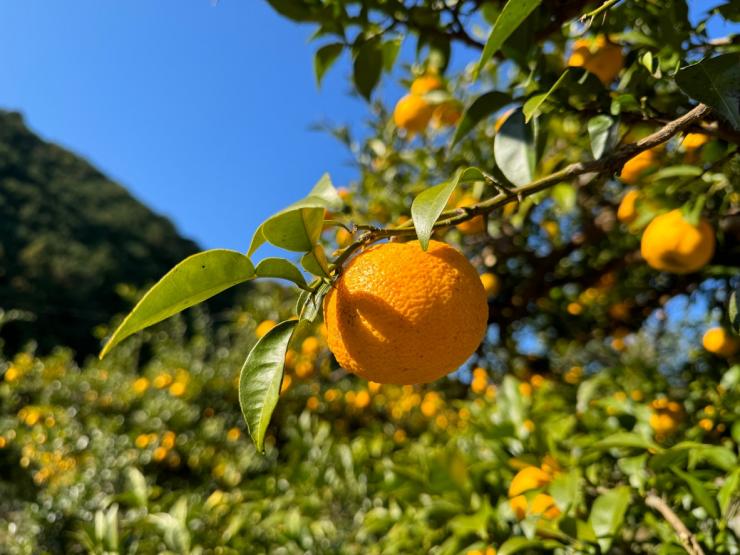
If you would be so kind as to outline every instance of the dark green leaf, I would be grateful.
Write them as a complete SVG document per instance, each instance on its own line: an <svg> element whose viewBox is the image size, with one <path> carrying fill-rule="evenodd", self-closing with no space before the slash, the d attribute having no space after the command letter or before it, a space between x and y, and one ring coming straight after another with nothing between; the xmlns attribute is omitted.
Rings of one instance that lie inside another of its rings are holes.
<svg viewBox="0 0 740 555"><path fill-rule="evenodd" d="M736 334L740 335L740 285L731 294L728 304L728 317L731 328Z"/></svg>
<svg viewBox="0 0 740 555"><path fill-rule="evenodd" d="M494 156L497 166L508 180L516 186L521 186L533 181L535 165L535 148L532 128L525 123L522 109L517 109L508 116L496 135L494 141Z"/></svg>
<svg viewBox="0 0 740 555"><path fill-rule="evenodd" d="M258 451L264 452L264 438L270 419L278 400L284 371L285 356L298 320L288 320L277 325L258 341L249 354L241 371L239 382L239 402L252 439Z"/></svg>
<svg viewBox="0 0 740 555"><path fill-rule="evenodd" d="M266 258L259 262L255 269L256 277L275 278L284 279L292 282L304 289L307 287L305 279L299 269L292 263L286 259L282 258Z"/></svg>
<svg viewBox="0 0 740 555"><path fill-rule="evenodd" d="M460 173L458 173L452 180L432 187L417 195L412 204L411 213L415 229L422 249L426 250L433 230L433 226L444 209L459 181Z"/></svg>
<svg viewBox="0 0 740 555"><path fill-rule="evenodd" d="M369 101L373 91L380 78L383 67L383 51L377 40L371 40L362 43L357 50L353 66L353 78L355 86L360 94Z"/></svg>
<svg viewBox="0 0 740 555"><path fill-rule="evenodd" d="M740 130L740 53L728 53L701 61L685 67L678 71L675 78L678 85L687 95L709 106L725 117L736 130Z"/></svg>
<svg viewBox="0 0 740 555"><path fill-rule="evenodd" d="M498 91L489 91L475 99L470 106L466 108L462 115L454 134L451 140L450 147L455 145L481 121L502 108L511 102L511 98L508 94Z"/></svg>
<svg viewBox="0 0 740 555"><path fill-rule="evenodd" d="M605 554L608 550L615 536L621 527L630 499L630 488L627 486L619 486L601 495L594 501L589 517L589 522L598 540L599 545Z"/></svg>
<svg viewBox="0 0 740 555"><path fill-rule="evenodd" d="M541 0L509 0L499 15L491 31L484 48L476 72L476 76L482 68L495 53L499 50L506 40L519 26L535 8L539 5Z"/></svg>
<svg viewBox="0 0 740 555"><path fill-rule="evenodd" d="M523 111L525 118L525 123L529 122L531 118L538 114L543 104L552 93L558 88L568 75L569 68L566 68L565 70L557 80L546 93L539 94L535 95L529 99L525 103L523 107Z"/></svg>
<svg viewBox="0 0 740 555"><path fill-rule="evenodd" d="M692 475L677 468L673 467L671 470L680 478L685 481L688 486L697 505L703 507L712 518L718 518L718 509L714 498L707 491L703 483Z"/></svg>
<svg viewBox="0 0 740 555"><path fill-rule="evenodd" d="M304 4L303 0L267 0L274 10L280 14L294 21L302 22L303 21L310 21L312 15L309 7Z"/></svg>
<svg viewBox="0 0 740 555"><path fill-rule="evenodd" d="M589 119L587 125L588 133L589 133L591 149L594 159L599 159L605 152L613 147L616 141L616 133L612 132L615 128L613 118L606 115L599 115Z"/></svg>
<svg viewBox="0 0 740 555"><path fill-rule="evenodd" d="M339 43L331 43L323 46L316 51L314 58L314 70L317 83L320 87L323 77L326 72L334 63L337 60L343 49L343 44Z"/></svg>
<svg viewBox="0 0 740 555"><path fill-rule="evenodd" d="M117 344L132 334L161 321L185 309L201 302L233 286L255 277L254 267L249 258L242 253L223 249L215 249L193 255L180 262L147 292L110 337L100 354L101 359Z"/></svg>

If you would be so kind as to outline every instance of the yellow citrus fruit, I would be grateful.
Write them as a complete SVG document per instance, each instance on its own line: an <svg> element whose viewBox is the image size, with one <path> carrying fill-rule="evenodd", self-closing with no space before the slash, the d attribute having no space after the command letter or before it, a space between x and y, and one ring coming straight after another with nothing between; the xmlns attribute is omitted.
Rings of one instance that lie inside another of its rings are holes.
<svg viewBox="0 0 740 555"><path fill-rule="evenodd" d="M533 466L528 466L519 471L513 478L508 491L509 497L514 497L528 491L542 487L550 483L551 479L551 475L540 468Z"/></svg>
<svg viewBox="0 0 740 555"><path fill-rule="evenodd" d="M301 351L303 355L310 357L316 356L320 349L321 345L318 339L313 336L309 336L302 342L301 347Z"/></svg>
<svg viewBox="0 0 740 555"><path fill-rule="evenodd" d="M425 75L415 79L411 85L410 92L413 95L422 96L432 91L444 88L444 83L437 75Z"/></svg>
<svg viewBox="0 0 740 555"><path fill-rule="evenodd" d="M628 224L634 221L637 216L635 205L640 193L634 189L630 189L623 197L618 208L617 215L618 220L623 223Z"/></svg>
<svg viewBox="0 0 740 555"><path fill-rule="evenodd" d="M674 431L678 426L678 421L676 417L669 413L659 412L661 413L652 413L649 419L649 424L657 434L665 434Z"/></svg>
<svg viewBox="0 0 740 555"><path fill-rule="evenodd" d="M650 168L656 164L656 152L653 150L645 150L629 160L625 163L620 174L620 178L626 183L631 184L637 183L642 175Z"/></svg>
<svg viewBox="0 0 740 555"><path fill-rule="evenodd" d="M485 292L475 269L459 251L442 242L431 241L425 253L417 241L406 243L387 243L367 249L349 262L326 297L324 311L329 348L343 367L359 376L378 383L413 384L433 381L458 368L478 347L486 331L488 310Z"/></svg>
<svg viewBox="0 0 740 555"><path fill-rule="evenodd" d="M643 233L641 244L641 252L643 257L651 267L657 270L680 274L691 273L699 270L711 260L715 249L715 235L712 226L703 218L696 227L685 220L680 210L676 209L653 219Z"/></svg>
<svg viewBox="0 0 740 555"><path fill-rule="evenodd" d="M734 355L738 349L738 342L735 338L731 337L727 331L721 327L714 327L706 332L703 337L703 346L707 351L722 357L728 358Z"/></svg>
<svg viewBox="0 0 740 555"><path fill-rule="evenodd" d="M514 497L509 500L510 506L514 514L518 520L523 520L526 516L528 505L527 498L523 495L519 495Z"/></svg>
<svg viewBox="0 0 740 555"><path fill-rule="evenodd" d="M598 77L605 85L609 85L620 72L624 64L624 59L621 48L617 45L608 41L605 36L600 35L593 39L581 39L574 41L573 50L568 62L569 66L584 68Z"/></svg>
<svg viewBox="0 0 740 555"><path fill-rule="evenodd" d="M344 228L339 228L336 233L336 242L338 247L344 248L350 245L352 241L352 234Z"/></svg>
<svg viewBox="0 0 740 555"><path fill-rule="evenodd" d="M709 141L709 137L702 133L690 133L686 135L681 143L685 150L689 151L694 150L699 148L705 144Z"/></svg>
<svg viewBox="0 0 740 555"><path fill-rule="evenodd" d="M460 232L466 235L471 235L484 233L486 231L485 226L485 221L483 216L476 216L476 217L461 223L456 226ZM476 198L467 194L456 203L456 207L459 208L470 206L478 202Z"/></svg>
<svg viewBox="0 0 740 555"><path fill-rule="evenodd" d="M552 519L556 518L560 515L560 511L555 504L554 500L550 495L543 493L538 493L533 499L529 507L530 513L534 515L541 515L548 519Z"/></svg>
<svg viewBox="0 0 740 555"><path fill-rule="evenodd" d="M256 327L255 334L258 338L260 338L267 334L277 323L273 320L264 320Z"/></svg>
<svg viewBox="0 0 740 555"><path fill-rule="evenodd" d="M428 103L423 97L413 94L409 94L400 99L396 105L394 111L393 116L396 126L405 130L410 133L419 133L424 131L429 123L436 107Z"/></svg>
<svg viewBox="0 0 740 555"><path fill-rule="evenodd" d="M451 101L445 102L436 106L433 113L431 122L434 127L452 126L457 124L461 116L461 113L459 107L456 102Z"/></svg>
<svg viewBox="0 0 740 555"><path fill-rule="evenodd" d="M480 275L480 280L483 285L484 289L489 297L494 297L499 293L501 286L499 278L494 273L487 272Z"/></svg>

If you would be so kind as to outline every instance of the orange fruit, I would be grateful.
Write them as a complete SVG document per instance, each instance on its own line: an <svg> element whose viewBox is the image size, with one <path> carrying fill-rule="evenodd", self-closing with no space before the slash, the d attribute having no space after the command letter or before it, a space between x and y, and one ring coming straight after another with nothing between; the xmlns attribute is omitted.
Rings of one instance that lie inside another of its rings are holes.
<svg viewBox="0 0 740 555"><path fill-rule="evenodd" d="M487 272L480 275L480 279L486 293L490 297L494 297L499 293L501 286L499 278L494 273Z"/></svg>
<svg viewBox="0 0 740 555"><path fill-rule="evenodd" d="M686 151L691 151L699 148L709 141L709 137L702 133L688 133L684 138L681 144Z"/></svg>
<svg viewBox="0 0 740 555"><path fill-rule="evenodd" d="M461 223L456 226L460 232L467 235L483 234L486 230L485 221L483 216L476 216L476 217ZM466 207L477 203L478 202L476 198L470 195L466 195L456 203L456 208Z"/></svg>
<svg viewBox="0 0 740 555"><path fill-rule="evenodd" d="M656 164L656 152L653 150L645 150L635 156L625 163L620 174L620 178L626 183L631 184L638 182L641 176L650 168Z"/></svg>
<svg viewBox="0 0 740 555"><path fill-rule="evenodd" d="M702 219L697 227L685 220L680 210L676 209L656 217L652 220L643 233L641 244L641 252L643 257L650 266L657 270L680 274L691 273L699 270L711 260L715 249L715 236L713 228L706 219Z"/></svg>
<svg viewBox="0 0 740 555"><path fill-rule="evenodd" d="M421 96L410 94L400 99L396 105L394 111L393 116L396 126L410 133L419 133L424 131L429 123L436 107L430 104Z"/></svg>
<svg viewBox="0 0 740 555"><path fill-rule="evenodd" d="M527 511L528 507L528 501L524 495L519 495L510 499L509 503L513 512L518 520L523 520L526 516Z"/></svg>
<svg viewBox="0 0 740 555"><path fill-rule="evenodd" d="M418 96L422 96L430 92L444 88L444 83L437 75L425 75L415 79L411 85L410 90L410 94Z"/></svg>
<svg viewBox="0 0 740 555"><path fill-rule="evenodd" d="M538 493L533 499L529 507L530 513L534 515L541 515L548 519L552 519L556 518L560 515L560 511L556 505L554 500L550 495L543 493Z"/></svg>
<svg viewBox="0 0 740 555"><path fill-rule="evenodd" d="M598 77L605 85L609 85L620 72L624 64L624 59L621 48L617 45L608 41L604 35L600 35L593 39L580 39L575 41L573 45L573 51L568 61L569 66L584 68Z"/></svg>
<svg viewBox="0 0 740 555"><path fill-rule="evenodd" d="M637 190L631 189L623 197L618 208L617 215L618 220L623 223L628 224L634 221L637 216L635 205L640 193Z"/></svg>
<svg viewBox="0 0 740 555"><path fill-rule="evenodd" d="M519 471L513 478L508 491L509 497L514 497L530 490L542 487L550 483L551 479L551 475L540 468L533 466L528 466Z"/></svg>
<svg viewBox="0 0 740 555"><path fill-rule="evenodd" d="M453 101L450 101L437 105L433 113L431 122L434 127L452 126L457 124L461 116L461 112L457 103Z"/></svg>
<svg viewBox="0 0 740 555"><path fill-rule="evenodd" d="M379 383L411 384L431 382L456 369L470 357L483 339L487 325L488 310L485 292L475 269L459 251L442 242L430 241L428 250L424 252L417 241L405 243L387 243L369 248L352 259L343 270L325 299L324 314L328 332L328 345L338 362L346 369L366 379Z"/></svg>
<svg viewBox="0 0 740 555"><path fill-rule="evenodd" d="M273 320L264 320L257 326L255 330L255 334L257 338L261 338L268 333L271 329L278 324Z"/></svg>
<svg viewBox="0 0 740 555"><path fill-rule="evenodd" d="M738 342L735 338L730 336L728 332L723 327L714 327L706 332L703 337L703 347L709 352L722 357L728 358L734 355L738 349Z"/></svg>
<svg viewBox="0 0 740 555"><path fill-rule="evenodd" d="M677 417L672 414L663 412L651 413L649 420L649 424L657 434L666 434L672 432L677 428L679 423Z"/></svg>

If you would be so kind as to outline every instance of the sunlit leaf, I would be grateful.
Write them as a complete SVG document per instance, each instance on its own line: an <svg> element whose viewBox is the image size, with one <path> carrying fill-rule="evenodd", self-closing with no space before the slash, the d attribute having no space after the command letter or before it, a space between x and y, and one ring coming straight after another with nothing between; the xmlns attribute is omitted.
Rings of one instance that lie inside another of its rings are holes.
<svg viewBox="0 0 740 555"><path fill-rule="evenodd" d="M543 93L532 96L523 106L523 111L525 118L525 123L529 123L530 119L539 113L542 106L546 101L564 81L571 69L567 68L565 70L557 80L546 93Z"/></svg>
<svg viewBox="0 0 740 555"><path fill-rule="evenodd" d="M464 111L451 140L450 147L456 144L479 123L484 119L496 112L511 102L511 98L508 94L498 91L489 91L476 98Z"/></svg>
<svg viewBox="0 0 740 555"><path fill-rule="evenodd" d="M257 277L274 278L284 279L292 282L300 287L305 289L307 286L304 276L296 266L288 260L283 258L272 257L264 259L257 264L255 271Z"/></svg>
<svg viewBox="0 0 740 555"><path fill-rule="evenodd" d="M702 482L694 476L675 467L674 466L671 470L687 484L697 505L703 507L712 518L718 518L719 514L717 505L715 499L710 495Z"/></svg>
<svg viewBox="0 0 740 555"><path fill-rule="evenodd" d="M423 250L427 249L434 225L447 204L452 193L459 182L460 174L458 173L452 180L429 188L417 195L412 204L411 213L418 239Z"/></svg>
<svg viewBox="0 0 740 555"><path fill-rule="evenodd" d="M509 0L504 7L498 17L491 31L483 50L476 72L476 77L478 73L488 61L502 47L505 42L534 9L538 7L542 0Z"/></svg>
<svg viewBox="0 0 740 555"><path fill-rule="evenodd" d="M531 126L525 124L523 113L521 109L517 109L505 120L494 139L494 156L497 166L508 180L516 186L525 185L533 180L535 167L535 149L533 133Z"/></svg>
<svg viewBox="0 0 740 555"><path fill-rule="evenodd" d="M601 495L594 502L589 517L589 522L598 540L599 545L603 553L608 552L609 548L621 526L630 500L630 488L627 486L619 486Z"/></svg>

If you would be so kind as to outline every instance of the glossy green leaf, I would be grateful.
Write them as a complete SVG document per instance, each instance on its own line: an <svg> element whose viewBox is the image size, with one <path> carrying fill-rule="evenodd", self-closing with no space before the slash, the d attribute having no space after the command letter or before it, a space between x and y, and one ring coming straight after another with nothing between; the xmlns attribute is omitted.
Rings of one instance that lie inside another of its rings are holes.
<svg viewBox="0 0 740 555"><path fill-rule="evenodd" d="M718 518L719 514L718 508L715 499L709 493L702 482L694 476L675 467L670 469L688 485L696 504L704 508L712 518Z"/></svg>
<svg viewBox="0 0 740 555"><path fill-rule="evenodd" d="M497 166L508 180L516 186L521 186L533 181L535 166L535 147L533 133L531 126L525 124L523 113L521 109L516 109L505 121L494 138L494 156Z"/></svg>
<svg viewBox="0 0 740 555"><path fill-rule="evenodd" d="M529 123L530 119L539 113L543 105L547 100L563 82L568 75L569 69L567 67L558 79L547 92L535 95L529 98L523 107L523 111L525 118L525 123Z"/></svg>
<svg viewBox="0 0 740 555"><path fill-rule="evenodd" d="M278 400L284 372L285 356L298 320L289 320L278 324L257 342L249 354L241 370L239 382L239 402L252 439L258 451L264 452L264 442L266 430Z"/></svg>
<svg viewBox="0 0 740 555"><path fill-rule="evenodd" d="M542 0L509 0L504 7L496 20L485 45L475 73L476 78L479 72L492 56L495 55L505 42L534 9L538 7Z"/></svg>
<svg viewBox="0 0 740 555"><path fill-rule="evenodd" d="M490 91L478 97L465 109L458 124L450 143L450 148L455 145L481 121L499 110L511 102L511 98L508 94L498 91Z"/></svg>
<svg viewBox="0 0 740 555"><path fill-rule="evenodd" d="M159 322L185 309L201 302L233 286L255 277L254 267L249 258L242 253L223 249L215 249L193 255L180 262L146 293L114 332L100 352L101 359L116 345L129 336L143 329Z"/></svg>
<svg viewBox="0 0 740 555"><path fill-rule="evenodd" d="M728 304L728 317L731 328L736 334L740 335L740 285L731 294Z"/></svg>
<svg viewBox="0 0 740 555"><path fill-rule="evenodd" d="M459 182L460 174L459 172L452 180L429 188L417 195L412 204L411 213L414 225L418 239L423 250L427 249L434 225L447 204L452 193Z"/></svg>
<svg viewBox="0 0 740 555"><path fill-rule="evenodd" d="M258 263L255 269L255 273L257 277L285 279L292 282L305 290L307 286L304 276L296 266L288 260L283 258L272 257L264 259Z"/></svg>
<svg viewBox="0 0 740 555"><path fill-rule="evenodd" d="M607 553L623 522L625 514L629 504L630 498L630 488L627 486L619 486L601 495L594 501L589 517L589 522L597 538L602 552Z"/></svg>
<svg viewBox="0 0 740 555"><path fill-rule="evenodd" d="M383 67L383 51L377 40L370 40L363 43L357 50L353 65L353 79L356 89L365 99L369 101L373 91L379 81Z"/></svg>
<svg viewBox="0 0 740 555"><path fill-rule="evenodd" d="M590 142L591 149L594 159L599 159L607 151L612 149L616 142L617 136L615 132L614 120L612 117L602 114L589 119L587 126Z"/></svg>
<svg viewBox="0 0 740 555"><path fill-rule="evenodd" d="M643 449L655 452L661 451L661 447L649 439L635 433L627 432L619 432L606 437L594 443L592 447L596 449L627 448L632 448Z"/></svg>
<svg viewBox="0 0 740 555"><path fill-rule="evenodd" d="M734 52L706 59L694 64L684 67L677 72L675 78L677 84L687 95L705 104L715 110L725 118L736 130L740 130L740 53Z"/></svg>
<svg viewBox="0 0 740 555"><path fill-rule="evenodd" d="M323 225L323 218L325 209L321 203L314 203L310 207L311 201L303 201L301 206L290 208L266 220L262 226L262 234L269 243L287 250L300 252L309 251L319 240Z"/></svg>
<svg viewBox="0 0 740 555"><path fill-rule="evenodd" d="M323 46L316 51L314 58L314 69L317 85L321 85L322 80L325 74L328 70L336 61L342 52L343 48L343 44L339 43L332 43Z"/></svg>

